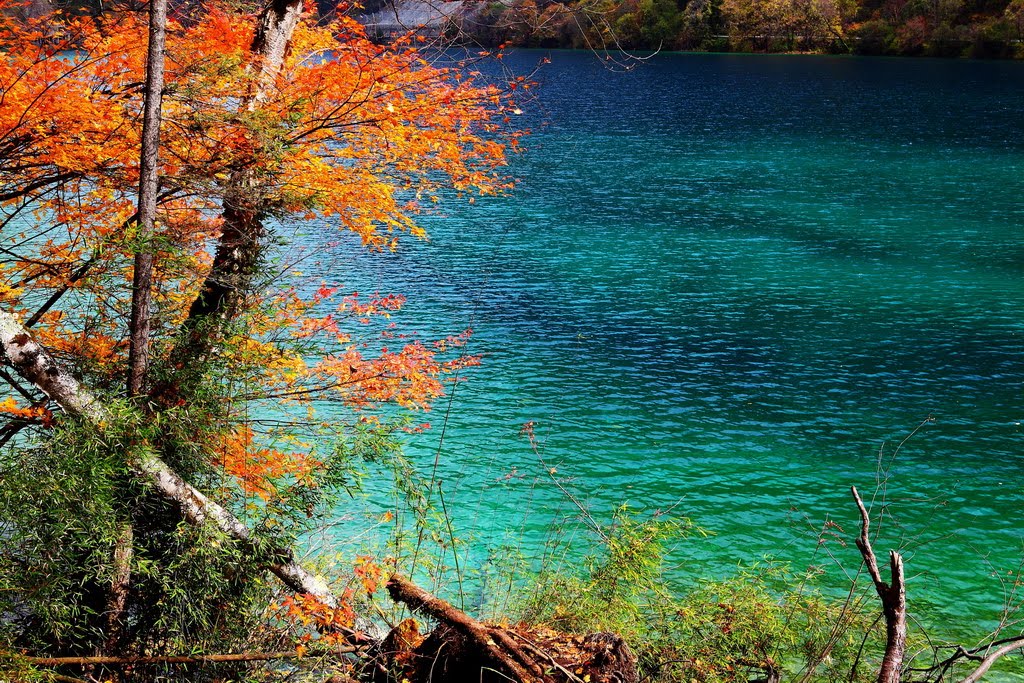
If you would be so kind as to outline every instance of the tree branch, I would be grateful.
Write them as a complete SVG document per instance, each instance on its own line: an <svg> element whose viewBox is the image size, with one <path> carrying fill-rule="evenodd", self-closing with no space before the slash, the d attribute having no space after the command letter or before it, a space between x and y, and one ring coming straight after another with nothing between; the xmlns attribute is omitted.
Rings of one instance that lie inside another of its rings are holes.
<svg viewBox="0 0 1024 683"><path fill-rule="evenodd" d="M24 326L27 328L33 327L42 317L47 312L67 293L73 284L84 278L92 266L95 262L95 256L85 262L75 270L64 285L51 294L51 295L30 318L25 321Z"/></svg>
<svg viewBox="0 0 1024 683"><path fill-rule="evenodd" d="M37 399L3 368L0 368L0 378L8 384L24 398L30 402L35 403Z"/></svg>
<svg viewBox="0 0 1024 683"><path fill-rule="evenodd" d="M1024 636L1019 636L1015 638L1009 639L1000 647L986 656L981 660L981 664L969 675L960 681L960 683L977 683L982 677L995 663L998 659L1019 649L1024 649ZM964 651L964 656L967 656L967 651Z"/></svg>

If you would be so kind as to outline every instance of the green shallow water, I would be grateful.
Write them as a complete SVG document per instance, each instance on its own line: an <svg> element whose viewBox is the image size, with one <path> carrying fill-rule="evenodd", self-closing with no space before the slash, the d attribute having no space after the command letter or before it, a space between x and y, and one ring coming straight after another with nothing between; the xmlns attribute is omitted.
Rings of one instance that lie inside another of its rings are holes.
<svg viewBox="0 0 1024 683"><path fill-rule="evenodd" d="M533 420L546 464L557 468L601 518L622 501L650 510L672 506L715 534L711 539L682 544L671 557L674 579L725 574L738 563L769 555L801 565L825 562L812 534L827 518L836 519L852 540L856 516L847 487L874 490L877 461L931 416L892 461L887 494L891 515L878 544L906 548L913 609L933 623L991 623L1004 600L996 574L1016 569L1022 555L1024 486L1024 192L1024 64L783 56L661 55L624 74L608 71L591 55L553 52L519 121L533 131L511 169L520 184L511 197L447 206L445 215L428 217L429 244L407 243L397 255L354 254L346 242L315 276L342 280L352 289L403 292L410 300L400 324L430 338L473 327L471 352L484 354L484 361L429 418L435 428L409 440L408 451L429 475L435 456L455 529L466 540L464 566L479 567L509 528L526 550L540 550L551 516L570 512L553 487L534 485L543 468L518 431ZM516 71L526 72L545 54L519 51L507 59ZM856 550L833 545L831 549L855 569Z"/></svg>

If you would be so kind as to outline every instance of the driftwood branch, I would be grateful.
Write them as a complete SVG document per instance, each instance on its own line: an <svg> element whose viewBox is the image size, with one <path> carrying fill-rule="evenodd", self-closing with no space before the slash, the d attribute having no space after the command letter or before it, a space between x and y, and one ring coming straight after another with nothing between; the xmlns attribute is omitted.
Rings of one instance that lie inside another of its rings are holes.
<svg viewBox="0 0 1024 683"><path fill-rule="evenodd" d="M954 666L963 661L977 662L977 668L957 683L977 683L999 659L1018 650L1024 649L1024 634L1012 637L995 640L973 648L966 648L962 645L953 646L953 654L938 662L928 667L914 668L910 670L925 675L924 680L933 680L940 681L945 680L946 675Z"/></svg>
<svg viewBox="0 0 1024 683"><path fill-rule="evenodd" d="M901 670L906 648L907 627L906 614L906 595L903 560L901 555L895 551L890 551L890 562L891 586L882 580L876 557L869 538L870 518L867 510L855 487L851 487L851 491L860 513L861 521L861 532L855 543L860 552L881 602L886 625L886 647L876 683L899 683Z"/></svg>
<svg viewBox="0 0 1024 683"><path fill-rule="evenodd" d="M382 642L373 661L375 668L370 679L374 683L403 679L418 683L433 681L481 681L485 683L581 683L588 681L599 683L639 683L636 658L624 640L614 633L567 634L542 627L493 625L478 621L445 601L416 586L406 578L394 574L386 585L394 600L438 623L427 637L420 637L414 619L408 619L397 626Z"/></svg>
<svg viewBox="0 0 1024 683"><path fill-rule="evenodd" d="M455 629L469 640L494 663L505 668L506 673L518 681L527 681L543 678L543 671L536 661L521 648L504 629L489 626L474 619L449 603L429 593L396 573L388 582L387 589L393 600L406 604L413 610L428 616Z"/></svg>

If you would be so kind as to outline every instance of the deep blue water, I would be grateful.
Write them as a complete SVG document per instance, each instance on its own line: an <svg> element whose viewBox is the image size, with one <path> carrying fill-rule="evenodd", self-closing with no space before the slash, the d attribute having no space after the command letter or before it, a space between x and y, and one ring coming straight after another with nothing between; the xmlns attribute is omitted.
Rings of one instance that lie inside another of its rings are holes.
<svg viewBox="0 0 1024 683"><path fill-rule="evenodd" d="M512 196L444 206L445 214L425 218L430 243L407 242L396 256L356 254L339 249L328 270L352 289L403 292L410 302L399 323L430 338L473 327L472 351L485 359L428 418L434 429L409 441L409 452L429 477L435 456L453 526L464 540L462 567L478 567L508 532L528 552L539 551L550 519L573 508L542 474L553 466L601 520L621 501L649 511L672 505L715 535L679 545L671 559L674 579L727 574L738 562L770 555L794 563L832 566L813 536L827 518L840 523L850 544L828 546L852 571L859 563L849 485L874 492L879 459L888 467L896 445L929 418L892 460L885 495L888 513L877 547L904 547L912 609L935 622L981 622L977 634L997 615L1004 594L994 574L1015 570L1022 555L1024 478L1024 63L782 56L660 55L626 72L612 71L591 54L524 52L505 59L520 74L548 55L517 122L533 131L509 170L519 181ZM544 464L518 432L533 420Z"/></svg>

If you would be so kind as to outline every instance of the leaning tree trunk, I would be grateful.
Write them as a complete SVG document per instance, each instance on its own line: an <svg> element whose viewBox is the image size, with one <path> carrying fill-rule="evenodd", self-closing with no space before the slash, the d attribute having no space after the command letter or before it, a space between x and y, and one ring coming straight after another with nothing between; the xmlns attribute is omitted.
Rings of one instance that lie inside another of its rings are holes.
<svg viewBox="0 0 1024 683"><path fill-rule="evenodd" d="M171 371L176 375L153 391L155 399L180 391L178 385L189 368L200 366L210 354L225 324L235 317L244 296L250 290L261 259L266 235L264 220L266 211L265 192L250 166L243 166L233 171L223 202L223 225L211 268L184 321L178 344L170 354ZM253 56L252 69L255 74L250 90L243 95L239 104L239 111L252 111L271 96L289 50L291 38L302 13L303 0L274 0L259 16L250 50Z"/></svg>
<svg viewBox="0 0 1024 683"><path fill-rule="evenodd" d="M0 310L0 350L6 361L26 380L42 391L68 414L84 420L99 428L114 418L102 401L83 386L50 355L11 314ZM127 463L134 475L151 486L155 493L178 508L185 519L194 524L211 523L227 536L244 543L253 543L251 530L229 511L186 482L175 472L149 447L139 446L127 456ZM294 591L311 595L326 606L337 607L338 601L325 582L308 571L295 560L291 549L278 547L266 551L265 560L266 567Z"/></svg>

